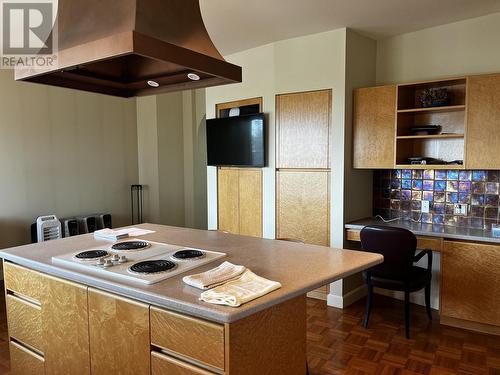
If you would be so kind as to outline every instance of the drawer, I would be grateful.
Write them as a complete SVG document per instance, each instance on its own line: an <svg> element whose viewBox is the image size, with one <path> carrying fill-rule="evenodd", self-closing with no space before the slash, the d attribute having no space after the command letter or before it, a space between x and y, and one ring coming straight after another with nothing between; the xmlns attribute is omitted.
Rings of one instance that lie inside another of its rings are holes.
<svg viewBox="0 0 500 375"><path fill-rule="evenodd" d="M151 352L151 363L152 375L214 375L214 373L204 370L192 365L173 358L169 356L155 352Z"/></svg>
<svg viewBox="0 0 500 375"><path fill-rule="evenodd" d="M150 312L151 316L151 343L153 345L211 366L223 370L224 368L224 326L160 309L151 306Z"/></svg>
<svg viewBox="0 0 500 375"><path fill-rule="evenodd" d="M9 336L42 352L44 348L44 344L42 336L41 313L41 307L12 295L6 295L6 301Z"/></svg>
<svg viewBox="0 0 500 375"><path fill-rule="evenodd" d="M37 375L44 374L44 358L19 344L11 341L9 344L10 350L10 360L11 370L10 374L15 375Z"/></svg>
<svg viewBox="0 0 500 375"><path fill-rule="evenodd" d="M442 251L443 243L443 238L427 237L418 236L417 239L417 249L429 249L437 252L441 252Z"/></svg>
<svg viewBox="0 0 500 375"><path fill-rule="evenodd" d="M3 263L3 268L5 284L5 288L17 294L20 294L40 302L42 291L41 275L34 271L28 269L8 262Z"/></svg>
<svg viewBox="0 0 500 375"><path fill-rule="evenodd" d="M437 237L417 236L417 249L430 249L437 252L442 252L443 240L444 239ZM360 236L360 230L354 229L346 229L346 239L350 241L359 242L361 241Z"/></svg>

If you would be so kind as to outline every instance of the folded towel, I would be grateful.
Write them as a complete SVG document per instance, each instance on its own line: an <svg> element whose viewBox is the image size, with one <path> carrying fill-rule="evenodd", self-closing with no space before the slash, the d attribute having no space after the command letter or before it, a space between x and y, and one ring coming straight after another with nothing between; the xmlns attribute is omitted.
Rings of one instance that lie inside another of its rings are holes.
<svg viewBox="0 0 500 375"><path fill-rule="evenodd" d="M197 288L206 290L217 286L225 283L239 277L247 269L243 266L235 265L231 263L226 261L219 266L215 268L205 272L198 274L183 277L183 281L187 284Z"/></svg>
<svg viewBox="0 0 500 375"><path fill-rule="evenodd" d="M206 291L201 294L200 299L209 303L221 305L227 305L233 307L238 307L244 304L280 288L281 288L281 284L258 276L250 270L246 270L242 275L235 280L228 282L213 289Z"/></svg>

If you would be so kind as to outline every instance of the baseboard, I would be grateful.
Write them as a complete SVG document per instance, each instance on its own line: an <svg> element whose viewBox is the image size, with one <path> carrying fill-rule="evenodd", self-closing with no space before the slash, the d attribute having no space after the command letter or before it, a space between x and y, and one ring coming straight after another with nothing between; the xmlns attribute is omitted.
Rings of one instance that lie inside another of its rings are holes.
<svg viewBox="0 0 500 375"><path fill-rule="evenodd" d="M366 296L367 292L366 285L362 285L349 292L342 296L332 294L328 294L327 298L327 302L328 306L342 309L352 304L362 298Z"/></svg>
<svg viewBox="0 0 500 375"><path fill-rule="evenodd" d="M488 324L469 321L457 318L450 317L446 316L440 316L440 322L441 324L454 327L468 330L487 334L496 335L500 335L500 327Z"/></svg>
<svg viewBox="0 0 500 375"><path fill-rule="evenodd" d="M307 297L320 300L327 301L327 294L322 292L314 291L310 291L312 292L307 293Z"/></svg>
<svg viewBox="0 0 500 375"><path fill-rule="evenodd" d="M402 292L387 290L386 289L374 288L374 293L381 295L404 301L404 293ZM425 306L425 296L423 293L415 292L410 294L410 302L418 305ZM434 310L439 310L439 301L431 299L431 308L436 309Z"/></svg>

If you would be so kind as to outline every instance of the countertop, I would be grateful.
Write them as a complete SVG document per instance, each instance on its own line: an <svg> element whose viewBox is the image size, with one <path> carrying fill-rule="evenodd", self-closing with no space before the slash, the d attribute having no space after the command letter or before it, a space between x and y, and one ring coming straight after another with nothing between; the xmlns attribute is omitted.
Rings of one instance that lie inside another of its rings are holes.
<svg viewBox="0 0 500 375"><path fill-rule="evenodd" d="M207 231L147 224L134 226L156 231L156 233L139 237L142 239L227 253L226 258L195 269L187 273L202 272L217 266L224 260L246 266L260 276L281 282L282 288L238 308L214 305L199 301L201 291L182 283L184 273L152 285L146 285L134 282L125 282L110 278L53 264L52 257L98 246L110 245L108 241L98 241L90 234L41 243L22 246L0 251L0 257L15 263L40 272L59 277L182 313L195 316L220 323L230 323L313 290L321 286L348 276L382 262L384 257L377 254L346 250L334 249L326 247L240 236L213 231Z"/></svg>
<svg viewBox="0 0 500 375"><path fill-rule="evenodd" d="M408 221L399 220L394 222L384 223L381 219L371 218L366 218L349 223L345 225L345 229L351 229L360 230L364 227L370 225L384 225L403 228L410 230L416 235L445 238L450 239L480 242L500 243L500 238L493 237L491 231L484 230L438 225L419 223L415 223Z"/></svg>

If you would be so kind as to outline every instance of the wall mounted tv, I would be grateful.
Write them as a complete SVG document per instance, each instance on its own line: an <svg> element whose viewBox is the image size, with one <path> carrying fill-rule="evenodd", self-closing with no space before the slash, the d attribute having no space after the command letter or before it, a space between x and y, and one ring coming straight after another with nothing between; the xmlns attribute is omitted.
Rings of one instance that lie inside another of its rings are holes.
<svg viewBox="0 0 500 375"><path fill-rule="evenodd" d="M266 167L266 139L265 114L257 114L233 117L220 118L207 120L207 165L212 166L258 167Z"/></svg>

